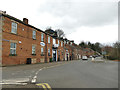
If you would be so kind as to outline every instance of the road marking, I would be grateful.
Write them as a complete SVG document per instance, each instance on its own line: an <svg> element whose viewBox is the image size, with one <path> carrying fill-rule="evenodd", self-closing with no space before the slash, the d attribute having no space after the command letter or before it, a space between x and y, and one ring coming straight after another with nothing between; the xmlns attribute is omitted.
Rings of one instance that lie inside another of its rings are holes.
<svg viewBox="0 0 120 90"><path fill-rule="evenodd" d="M7 83L11 83L11 82L15 83L28 82L29 82L29 78L16 78L12 79L2 80L2 82Z"/></svg>
<svg viewBox="0 0 120 90"><path fill-rule="evenodd" d="M40 86L41 86L45 89L44 90L50 89L48 90L52 90L52 89L48 83L39 83L35 85Z"/></svg>
<svg viewBox="0 0 120 90"><path fill-rule="evenodd" d="M0 85L27 85L27 83L15 83L9 82L11 83L0 83Z"/></svg>
<svg viewBox="0 0 120 90"><path fill-rule="evenodd" d="M31 81L31 83L36 83L37 79L37 75L36 77L35 75Z"/></svg>
<svg viewBox="0 0 120 90"><path fill-rule="evenodd" d="M44 67L42 68L37 71L36 71L35 75L31 81L31 83L36 83L37 79L37 75L41 70L51 68L58 66L65 65L63 64L59 64L51 66L47 67Z"/></svg>

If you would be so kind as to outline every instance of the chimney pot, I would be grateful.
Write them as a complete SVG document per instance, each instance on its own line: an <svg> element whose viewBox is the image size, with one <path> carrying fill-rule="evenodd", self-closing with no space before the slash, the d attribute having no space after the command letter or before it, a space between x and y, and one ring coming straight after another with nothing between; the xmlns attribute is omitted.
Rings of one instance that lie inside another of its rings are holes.
<svg viewBox="0 0 120 90"><path fill-rule="evenodd" d="M27 18L23 18L23 22L26 24L28 24L28 19Z"/></svg>

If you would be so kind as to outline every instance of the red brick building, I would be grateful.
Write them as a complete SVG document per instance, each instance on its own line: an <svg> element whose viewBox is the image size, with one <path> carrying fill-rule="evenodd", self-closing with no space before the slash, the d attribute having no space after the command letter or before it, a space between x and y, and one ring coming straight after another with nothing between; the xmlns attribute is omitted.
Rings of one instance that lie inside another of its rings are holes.
<svg viewBox="0 0 120 90"><path fill-rule="evenodd" d="M0 60L3 66L8 65L27 64L25 63L32 64L37 63L41 63L53 61L60 61L67 60L80 59L81 54L80 47L73 42L75 41L66 40L68 39L58 38L56 32L55 34L54 30L43 31L29 24L29 20L27 18L23 18L23 21L20 20L7 14L3 12L0 12L0 24L2 28L0 30L0 42L1 40L0 47L0 52L1 60Z"/></svg>

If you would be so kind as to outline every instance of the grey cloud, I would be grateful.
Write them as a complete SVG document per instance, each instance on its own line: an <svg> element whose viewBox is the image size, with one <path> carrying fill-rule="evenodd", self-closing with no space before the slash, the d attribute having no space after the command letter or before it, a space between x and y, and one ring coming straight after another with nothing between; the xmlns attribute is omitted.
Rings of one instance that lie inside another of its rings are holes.
<svg viewBox="0 0 120 90"><path fill-rule="evenodd" d="M38 14L41 14L45 12L52 14L53 16L61 18L62 22L57 24L57 26L62 26L59 28L65 28L67 30L71 30L71 31L75 28L83 26L90 27L102 26L104 25L111 24L116 21L117 21L118 14L117 13L117 2L87 2L89 3L85 2L74 2L74 0L57 0L55 1L59 1L58 2L54 2L55 0L53 0L48 2L47 2L41 6L40 5L39 11L40 13Z"/></svg>

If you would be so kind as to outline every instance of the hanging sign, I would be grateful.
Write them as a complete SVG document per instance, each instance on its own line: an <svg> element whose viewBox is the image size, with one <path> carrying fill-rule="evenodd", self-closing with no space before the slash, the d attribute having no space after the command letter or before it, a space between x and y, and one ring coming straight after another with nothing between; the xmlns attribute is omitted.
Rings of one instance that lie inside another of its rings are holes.
<svg viewBox="0 0 120 90"><path fill-rule="evenodd" d="M45 43L44 42L40 42L41 47L42 46L45 46Z"/></svg>

